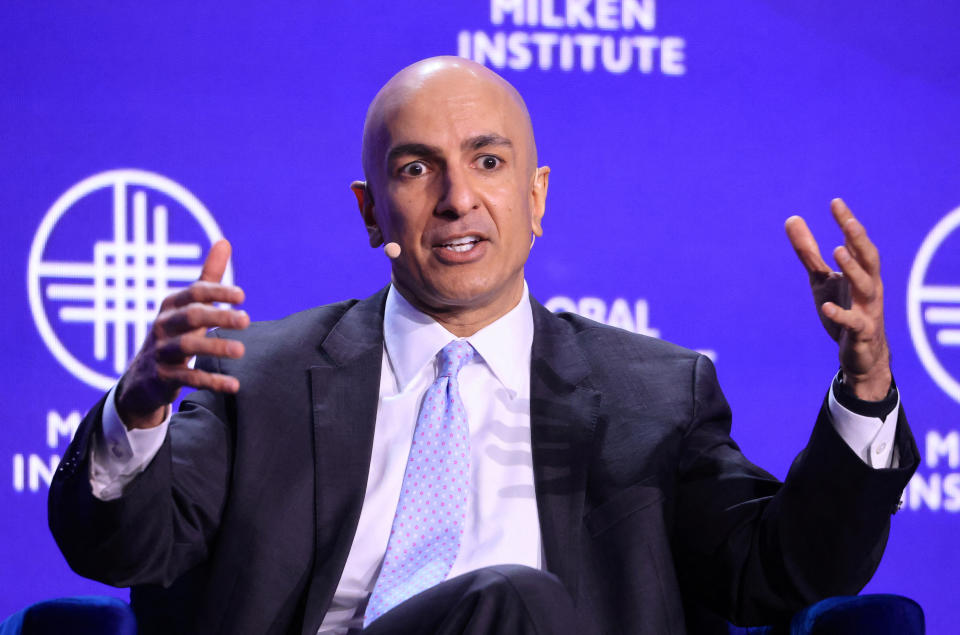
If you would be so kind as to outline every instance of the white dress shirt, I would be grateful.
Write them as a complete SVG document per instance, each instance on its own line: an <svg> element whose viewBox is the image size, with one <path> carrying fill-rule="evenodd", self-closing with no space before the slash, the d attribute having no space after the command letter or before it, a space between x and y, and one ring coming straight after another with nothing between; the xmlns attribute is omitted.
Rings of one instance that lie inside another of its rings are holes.
<svg viewBox="0 0 960 635"><path fill-rule="evenodd" d="M460 551L448 577L495 564L519 564L542 569L542 547L534 487L530 425L530 360L533 335L532 311L525 283L521 302L504 316L467 339L479 354L459 372L459 387L467 410L471 449L471 497ZM384 318L384 346L376 424L365 496L357 529L337 590L319 633L343 633L362 626L363 609L374 585L387 544L421 400L437 373L437 353L456 337L430 317L418 311L391 286L387 297ZM94 496L106 501L120 497L125 485L144 470L163 443L169 421L148 430L127 430L117 415L114 403L115 385L105 403L102 434L95 435L91 460L91 483ZM855 414L836 401L831 389L827 404L836 430L856 454L872 467L889 467L894 461L893 448L899 405L883 420Z"/></svg>

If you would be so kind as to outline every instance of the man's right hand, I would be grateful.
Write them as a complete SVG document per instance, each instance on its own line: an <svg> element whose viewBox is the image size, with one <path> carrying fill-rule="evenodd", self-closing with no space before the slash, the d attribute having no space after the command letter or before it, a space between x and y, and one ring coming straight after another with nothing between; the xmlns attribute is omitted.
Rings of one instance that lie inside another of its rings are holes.
<svg viewBox="0 0 960 635"><path fill-rule="evenodd" d="M153 427L163 423L167 406L174 401L183 385L236 394L240 383L233 377L190 368L187 363L195 354L239 359L244 353L244 345L238 341L206 336L207 330L216 327L243 329L250 324L246 311L215 307L213 303L237 304L243 302L244 294L241 288L220 283L231 253L230 243L221 239L212 246L197 282L166 297L161 305L160 312L138 353L121 379L116 395L117 413L128 429Z"/></svg>

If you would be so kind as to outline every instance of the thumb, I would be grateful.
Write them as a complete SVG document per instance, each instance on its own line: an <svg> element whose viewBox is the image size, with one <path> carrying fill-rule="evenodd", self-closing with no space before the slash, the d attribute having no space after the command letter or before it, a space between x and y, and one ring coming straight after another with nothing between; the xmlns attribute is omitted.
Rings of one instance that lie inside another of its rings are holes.
<svg viewBox="0 0 960 635"><path fill-rule="evenodd" d="M231 245L226 239L222 239L213 244L204 263L199 279L203 281L212 282L220 282L226 269L231 253Z"/></svg>

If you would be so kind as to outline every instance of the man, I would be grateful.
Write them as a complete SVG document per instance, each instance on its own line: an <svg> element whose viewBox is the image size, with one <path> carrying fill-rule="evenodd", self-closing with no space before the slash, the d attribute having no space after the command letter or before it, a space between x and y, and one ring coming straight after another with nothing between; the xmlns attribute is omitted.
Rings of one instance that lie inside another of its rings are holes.
<svg viewBox="0 0 960 635"><path fill-rule="evenodd" d="M802 218L789 218L786 230L808 272L822 319L840 345L841 372L831 389L808 444L783 485L747 461L728 436L730 414L708 359L666 343L546 310L527 294L522 270L534 238L541 235L550 168L538 167L531 122L521 98L505 80L469 61L444 57L427 59L401 71L379 92L368 110L363 142L364 181L352 184L373 247L392 242L393 284L370 299L325 306L251 328L246 313L211 304L243 302L243 291L218 283L230 253L225 241L213 246L198 284L169 296L141 350L120 382L85 418L51 486L50 527L72 567L81 574L133 589L132 598L144 628L238 633L341 632L366 626L369 633L436 632L685 632L683 599L744 623L767 623L830 594L856 592L870 578L884 547L891 512L918 459L892 380L884 331L878 254L863 228L839 199L830 206L847 242L834 252L843 274L830 272ZM169 405L183 384L199 388L168 423Z"/></svg>

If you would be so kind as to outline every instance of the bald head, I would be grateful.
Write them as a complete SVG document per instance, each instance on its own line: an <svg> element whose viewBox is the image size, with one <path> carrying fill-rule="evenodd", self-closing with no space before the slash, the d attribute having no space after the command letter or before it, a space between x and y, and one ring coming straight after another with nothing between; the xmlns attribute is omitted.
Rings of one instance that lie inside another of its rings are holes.
<svg viewBox="0 0 960 635"><path fill-rule="evenodd" d="M401 70L389 80L377 94L368 108L363 132L362 155L363 170L369 187L376 184L385 167L391 145L404 136L404 130L400 121L409 109L416 109L425 112L444 110L440 106L458 103L465 107L491 109L516 138L510 139L524 157L525 169L532 176L536 170L537 156L531 120L525 104L518 91L507 81L486 67L466 59L450 56L439 56L419 61Z"/></svg>

